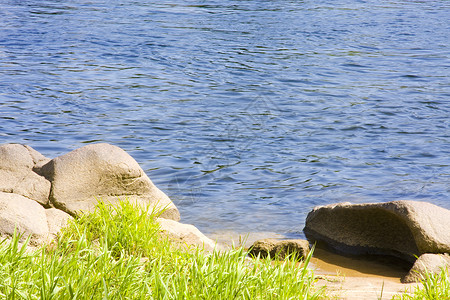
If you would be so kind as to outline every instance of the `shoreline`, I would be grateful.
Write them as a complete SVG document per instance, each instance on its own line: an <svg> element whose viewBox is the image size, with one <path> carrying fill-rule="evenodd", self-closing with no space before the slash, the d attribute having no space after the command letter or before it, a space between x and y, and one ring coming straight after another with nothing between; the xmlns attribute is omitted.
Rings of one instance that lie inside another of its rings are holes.
<svg viewBox="0 0 450 300"><path fill-rule="evenodd" d="M318 275L334 275L339 274L351 277L372 277L390 279L395 281L405 275L411 266L406 266L404 262L397 260L384 257L363 256L359 257L358 256L342 255L328 250L321 246L316 246L311 260L310 265L315 267ZM257 240L269 238L276 239L287 239L284 235L271 232L255 232L241 233L225 230L209 234L204 234L209 238L226 248L231 248L233 245L238 246L242 246L247 249Z"/></svg>
<svg viewBox="0 0 450 300"><path fill-rule="evenodd" d="M401 279L409 270L404 264L394 260L378 259L374 258L345 256L331 252L319 246L315 248L309 266L314 272L318 280L314 286L320 287L325 286L327 294L333 299L359 300L360 299L392 299L393 295L412 292L420 283L401 283ZM257 232L241 233L225 230L206 235L210 238L228 249L232 249L233 241L235 246L241 245L248 249L256 240L267 238L282 239L287 237L273 232Z"/></svg>

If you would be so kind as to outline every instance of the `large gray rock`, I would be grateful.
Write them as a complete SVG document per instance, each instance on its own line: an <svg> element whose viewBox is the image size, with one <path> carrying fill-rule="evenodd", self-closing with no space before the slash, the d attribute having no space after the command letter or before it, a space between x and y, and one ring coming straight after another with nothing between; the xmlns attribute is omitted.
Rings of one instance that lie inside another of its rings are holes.
<svg viewBox="0 0 450 300"><path fill-rule="evenodd" d="M28 198L37 201L43 205L48 205L51 183L43 177L34 172L37 170L44 164L50 160L35 150L28 146L17 144L0 145L0 192L14 193Z"/></svg>
<svg viewBox="0 0 450 300"><path fill-rule="evenodd" d="M207 237L202 233L193 225L180 223L173 220L158 218L157 221L159 223L162 234L166 236L173 242L183 247L187 246L188 247L192 246L201 248L206 251L210 252L214 250L218 250L219 246L213 241Z"/></svg>
<svg viewBox="0 0 450 300"><path fill-rule="evenodd" d="M104 143L87 145L52 160L40 168L40 173L53 183L50 195L50 201L56 207L72 215L76 215L83 211L89 211L93 209L100 199L107 203L117 203L119 199L144 205L148 204L163 210L162 217L176 220L180 218L178 210L169 198L154 185L135 160L121 148L109 144Z"/></svg>
<svg viewBox="0 0 450 300"><path fill-rule="evenodd" d="M416 261L413 266L410 270L407 275L402 278L402 283L409 283L418 282L424 279L427 274L439 274L443 269L447 271L447 275L450 275L449 270L450 272L450 256L447 254L433 254L427 253L420 256Z"/></svg>
<svg viewBox="0 0 450 300"><path fill-rule="evenodd" d="M395 201L384 203L358 204L345 203L316 207L308 214L304 231L308 239L313 242L323 242L337 251L350 254L374 254L395 256L411 262L415 262L415 257L425 253L450 253L450 211L429 203L413 201Z"/></svg>
<svg viewBox="0 0 450 300"><path fill-rule="evenodd" d="M3 237L9 237L13 235L16 229L18 234L23 234L22 241L29 237L32 244L38 244L47 241L49 234L49 229L45 209L37 202L16 194L0 192L0 235Z"/></svg>
<svg viewBox="0 0 450 300"><path fill-rule="evenodd" d="M257 257L258 255L262 258L266 258L269 254L271 258L284 259L287 255L292 254L296 254L298 259L304 258L307 256L310 250L308 241L296 239L297 240L285 240L267 239L263 239L255 242L250 249L249 253L253 256Z"/></svg>
<svg viewBox="0 0 450 300"><path fill-rule="evenodd" d="M61 210L54 208L50 208L45 210L50 237L51 239L55 239L63 227L67 225L70 220L74 218L73 217Z"/></svg>

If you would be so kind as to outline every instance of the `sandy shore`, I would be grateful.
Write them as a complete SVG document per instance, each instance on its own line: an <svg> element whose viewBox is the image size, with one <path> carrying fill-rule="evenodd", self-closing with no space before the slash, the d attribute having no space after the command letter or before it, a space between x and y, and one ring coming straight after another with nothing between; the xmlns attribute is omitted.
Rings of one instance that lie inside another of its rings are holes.
<svg viewBox="0 0 450 300"><path fill-rule="evenodd" d="M371 258L357 258L338 255L321 248L316 248L310 266L318 277L317 286L326 286L328 295L333 299L359 300L364 299L391 299L396 294L413 291L417 284L401 284L400 279L408 272L408 266L393 260L383 260ZM275 233L268 232L246 233L246 234L227 231L207 235L211 238L224 245L230 246L234 243L235 246L242 245L247 248L252 245L255 240L266 238L272 238L281 239L285 237Z"/></svg>
<svg viewBox="0 0 450 300"><path fill-rule="evenodd" d="M323 249L317 248L311 261L310 266L320 278L318 284L320 286L326 286L329 295L337 299L391 299L396 294L413 291L417 284L401 284L400 279L408 272L407 267L403 264L393 261L369 259L365 258L355 258L347 257L331 253Z"/></svg>

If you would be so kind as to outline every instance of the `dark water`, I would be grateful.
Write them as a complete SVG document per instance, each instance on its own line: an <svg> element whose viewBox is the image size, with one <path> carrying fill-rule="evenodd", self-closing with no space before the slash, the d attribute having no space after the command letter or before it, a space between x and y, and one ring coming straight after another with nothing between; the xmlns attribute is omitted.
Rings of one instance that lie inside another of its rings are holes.
<svg viewBox="0 0 450 300"><path fill-rule="evenodd" d="M6 1L0 0L0 143L16 142L30 145L48 157L54 157L89 143L106 142L122 147L138 161L153 181L173 199L181 211L184 222L195 224L206 233L224 229L239 231L271 231L292 236L300 235L307 212L316 205L347 201L358 203L406 199L429 201L450 209L450 49L450 1L312 1L227 1Z"/></svg>

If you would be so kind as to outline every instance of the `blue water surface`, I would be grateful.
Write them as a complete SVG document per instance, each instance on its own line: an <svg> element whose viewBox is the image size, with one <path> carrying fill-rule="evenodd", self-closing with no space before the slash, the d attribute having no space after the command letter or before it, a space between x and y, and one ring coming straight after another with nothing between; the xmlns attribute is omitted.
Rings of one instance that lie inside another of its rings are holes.
<svg viewBox="0 0 450 300"><path fill-rule="evenodd" d="M361 203L407 199L431 202L450 209L450 2L445 0L409 1L301 0L142 1L0 0L0 143L25 143L51 158L90 143L107 142L123 148L137 160L155 184L168 194L180 209L183 222L192 223L207 234L226 229L241 232L268 231L300 237L306 215L314 206L346 201Z"/></svg>

